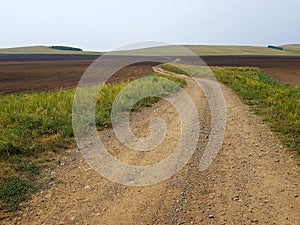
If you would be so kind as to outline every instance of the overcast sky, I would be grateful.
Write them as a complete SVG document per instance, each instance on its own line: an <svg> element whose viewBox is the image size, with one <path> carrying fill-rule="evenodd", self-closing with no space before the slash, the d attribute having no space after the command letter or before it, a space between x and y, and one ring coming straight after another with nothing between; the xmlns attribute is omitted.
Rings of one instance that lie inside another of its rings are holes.
<svg viewBox="0 0 300 225"><path fill-rule="evenodd" d="M0 48L30 45L66 45L80 47L86 50L111 50L123 45L141 41L161 41L176 44L211 44L258 45L300 43L300 0L279 1L275 0L157 0L37 0L1 0L0 9L1 32L0 39Z"/></svg>

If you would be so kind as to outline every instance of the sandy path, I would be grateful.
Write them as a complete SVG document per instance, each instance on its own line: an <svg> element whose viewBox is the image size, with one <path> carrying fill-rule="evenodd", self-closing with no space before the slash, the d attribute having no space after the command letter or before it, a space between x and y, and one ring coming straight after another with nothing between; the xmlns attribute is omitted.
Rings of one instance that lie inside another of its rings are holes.
<svg viewBox="0 0 300 225"><path fill-rule="evenodd" d="M47 174L60 181L47 190L37 193L20 212L21 216L10 220L0 221L4 224L134 224L261 224L286 224L300 225L300 205L299 180L300 168L295 159L291 157L294 153L286 151L261 120L252 114L249 110L229 88L222 86L227 107L227 127L224 143L222 148L213 164L204 172L198 171L199 159L206 144L209 132L209 112L206 100L193 82L188 79L188 85L186 89L197 101L202 129L200 141L196 152L190 161L181 171L171 178L158 184L144 187L129 187L111 182L99 175L90 168L76 149L70 149L60 160L64 164L55 168ZM161 148L147 154L129 152L116 140L110 128L99 133L112 155L127 162L139 165L147 165L157 162L170 153L176 144L179 133L180 122L173 107L165 101L161 101L150 108L146 108L139 112L134 113L131 118L131 123L135 133L141 136L149 136L148 123L151 118L159 115L167 122L168 128L166 139L162 144Z"/></svg>

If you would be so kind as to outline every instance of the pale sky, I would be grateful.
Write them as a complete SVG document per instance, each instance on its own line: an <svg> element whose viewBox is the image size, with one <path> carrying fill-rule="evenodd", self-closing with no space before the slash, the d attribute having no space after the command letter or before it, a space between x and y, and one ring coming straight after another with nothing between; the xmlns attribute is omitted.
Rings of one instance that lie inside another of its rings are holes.
<svg viewBox="0 0 300 225"><path fill-rule="evenodd" d="M258 45L300 43L300 0L294 0L277 1L273 0L152 0L71 0L1 0L0 7L0 19L1 23L0 48L36 45L65 45L83 48L85 50L111 50L126 44L144 41L160 41L175 44L181 44Z"/></svg>

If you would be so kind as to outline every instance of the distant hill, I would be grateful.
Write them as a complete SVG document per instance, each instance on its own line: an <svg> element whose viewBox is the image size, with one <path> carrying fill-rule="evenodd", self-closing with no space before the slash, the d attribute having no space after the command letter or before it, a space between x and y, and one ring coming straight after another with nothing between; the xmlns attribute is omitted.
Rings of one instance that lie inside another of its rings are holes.
<svg viewBox="0 0 300 225"><path fill-rule="evenodd" d="M79 51L79 49L76 51L73 50L77 48L75 48L63 46L49 46L51 47L45 46L30 46L26 47L22 47L10 48L0 49L0 54L102 54L99 52L95 52ZM64 48L58 49L58 47L59 47L66 47L63 49ZM69 50L67 50L65 49L69 48Z"/></svg>
<svg viewBox="0 0 300 225"><path fill-rule="evenodd" d="M300 54L300 44L288 44L290 45L285 45L281 46L284 50L292 52L295 52Z"/></svg>
<svg viewBox="0 0 300 225"><path fill-rule="evenodd" d="M268 46L265 47L261 46L216 46L210 45L212 46L200 45L192 45L190 46L186 46L194 52L199 55L205 56L214 55L257 55L268 56L275 55L273 56L280 55L286 56L293 55L300 55L300 54L290 51L287 49L280 50L276 49L268 48Z"/></svg>
<svg viewBox="0 0 300 225"><path fill-rule="evenodd" d="M282 51L277 49L259 46L228 46L224 45L220 46L216 45L184 45L184 47L188 48L196 54L200 56L224 56L229 55L245 56L249 55L254 56L293 56L300 56L300 52L291 51L283 49ZM176 46L164 46L160 47L154 47L136 50L128 52L127 51L117 52L117 54L130 55L162 55L167 52L171 55L179 56L185 54L185 51L181 52Z"/></svg>
<svg viewBox="0 0 300 225"><path fill-rule="evenodd" d="M291 45L287 45L279 46L284 49L282 50L260 46L237 46L215 45L183 45L193 51L196 54L202 56L211 56L238 55L245 56L249 55L258 56L258 55L265 56L300 56L300 44L295 44ZM79 51L82 50L78 48L66 47L70 50L66 50L65 46L56 46L55 48L51 47L43 46L33 46L29 47L22 47L12 48L0 49L0 54L81 54L100 55L104 53L99 52L95 52ZM161 47L155 47L135 50L130 52L126 51L112 52L112 55L116 54L127 55L164 55L166 51L171 55L179 56L183 53L178 52L178 48L171 46L163 46Z"/></svg>

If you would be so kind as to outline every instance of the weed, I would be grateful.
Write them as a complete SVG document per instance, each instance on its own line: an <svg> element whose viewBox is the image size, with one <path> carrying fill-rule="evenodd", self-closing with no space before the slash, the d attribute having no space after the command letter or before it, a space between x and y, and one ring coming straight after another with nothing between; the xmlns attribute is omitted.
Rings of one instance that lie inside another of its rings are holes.
<svg viewBox="0 0 300 225"><path fill-rule="evenodd" d="M8 177L10 178L2 179L0 182L0 209L2 210L13 211L18 209L20 203L28 198L29 193L33 190L33 188L29 182L19 177Z"/></svg>

